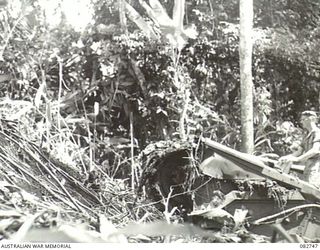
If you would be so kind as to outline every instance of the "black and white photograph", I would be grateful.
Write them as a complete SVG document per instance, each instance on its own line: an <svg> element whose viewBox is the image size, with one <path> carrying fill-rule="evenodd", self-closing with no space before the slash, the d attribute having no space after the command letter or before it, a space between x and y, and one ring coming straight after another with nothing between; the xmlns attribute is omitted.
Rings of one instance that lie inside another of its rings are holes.
<svg viewBox="0 0 320 250"><path fill-rule="evenodd" d="M0 249L69 249L90 248L105 249L111 242L115 248L186 247L257 248L270 246L303 248L320 249L320 0L0 0Z"/></svg>

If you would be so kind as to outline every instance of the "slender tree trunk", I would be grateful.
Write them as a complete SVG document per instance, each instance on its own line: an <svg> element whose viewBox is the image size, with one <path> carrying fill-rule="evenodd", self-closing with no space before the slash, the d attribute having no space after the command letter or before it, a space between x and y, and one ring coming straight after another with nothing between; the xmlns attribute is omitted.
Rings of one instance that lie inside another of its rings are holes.
<svg viewBox="0 0 320 250"><path fill-rule="evenodd" d="M127 28L127 21L125 13L125 4L124 0L118 0L119 10L120 23L122 31L123 31L126 35L128 31Z"/></svg>
<svg viewBox="0 0 320 250"><path fill-rule="evenodd" d="M252 70L252 36L253 14L253 0L240 0L240 45L239 49L240 55L240 69L241 91L241 131L242 147L242 151L248 153L253 153L254 149L254 139L253 116L253 93Z"/></svg>

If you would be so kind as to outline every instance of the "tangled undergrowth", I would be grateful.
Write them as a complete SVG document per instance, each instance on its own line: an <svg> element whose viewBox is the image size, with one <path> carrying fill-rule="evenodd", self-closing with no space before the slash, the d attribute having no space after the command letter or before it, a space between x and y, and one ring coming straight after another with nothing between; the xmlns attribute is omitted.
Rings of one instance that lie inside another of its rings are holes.
<svg viewBox="0 0 320 250"><path fill-rule="evenodd" d="M178 223L178 219L168 211L160 212L158 204L166 205L164 199L157 202L149 200L147 196L132 189L128 180L111 178L103 166L93 162L90 158L72 139L72 134L67 126L59 130L53 126L53 121L50 127L40 131L39 126L49 126L43 119L32 119L36 116L41 116L41 112L28 102L3 100L0 104L1 113L0 134L0 240L19 242L35 242L39 241L52 242L246 242L250 241L265 242L265 237L260 236L254 237L246 231L240 230L236 232L211 232L189 224ZM140 165L144 165L148 159L148 149L157 152L155 148L148 147L141 156Z"/></svg>
<svg viewBox="0 0 320 250"><path fill-rule="evenodd" d="M26 103L2 101L1 106L2 115L0 133L0 184L1 214L2 222L0 232L2 239L11 239L18 228L24 226L27 220L33 217L35 223L42 226L50 227L58 223L81 223L92 229L98 229L101 224L101 216L107 218L108 222L118 227L122 227L130 222L142 222L151 221L162 218L162 214L153 205L149 205L147 200L138 198L125 180L113 179L106 174L102 167L95 164L93 170L89 172L90 159L85 154L81 154L81 149L63 133L53 135L50 130L43 139L43 134L35 128L31 134L31 129L40 124L30 124L30 116L35 114L33 106L26 108ZM61 154L68 151L78 155L77 161L69 155ZM52 137L48 143L48 135ZM26 109L21 109L21 103ZM19 109L21 115L16 115ZM68 148L71 144L72 148Z"/></svg>
<svg viewBox="0 0 320 250"><path fill-rule="evenodd" d="M188 214L206 221L219 220L229 216L225 211L210 208L204 215L201 211L192 211L195 204L191 194L201 187L195 188L193 181L195 176L199 174L195 165L199 164L189 143L161 141L150 145L135 158L136 174L136 189L132 188L130 180L125 178L115 178L109 175L107 167L93 160L89 150L83 149L74 139L74 134L63 117L59 116L51 110L52 120L48 123L48 114L45 115L31 103L6 99L0 102L1 117L0 124L0 240L19 242L164 242L270 242L269 237L253 234L242 224L230 227L224 225L220 230L213 230L188 223L184 223L182 218ZM63 127L57 125L59 118Z"/></svg>

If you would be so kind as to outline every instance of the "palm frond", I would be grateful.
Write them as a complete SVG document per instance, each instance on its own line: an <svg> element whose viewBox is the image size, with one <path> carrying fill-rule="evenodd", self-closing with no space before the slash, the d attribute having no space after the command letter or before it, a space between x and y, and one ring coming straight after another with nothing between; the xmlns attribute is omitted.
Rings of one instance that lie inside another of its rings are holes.
<svg viewBox="0 0 320 250"><path fill-rule="evenodd" d="M125 6L126 12L130 20L134 22L146 35L154 39L158 39L157 35L156 34L153 30L152 28L143 18L133 7L126 2L125 1Z"/></svg>
<svg viewBox="0 0 320 250"><path fill-rule="evenodd" d="M153 11L153 15L154 15L157 21L160 26L167 26L171 24L172 22L172 20L168 15L166 11L159 1L157 0L149 0L149 4Z"/></svg>

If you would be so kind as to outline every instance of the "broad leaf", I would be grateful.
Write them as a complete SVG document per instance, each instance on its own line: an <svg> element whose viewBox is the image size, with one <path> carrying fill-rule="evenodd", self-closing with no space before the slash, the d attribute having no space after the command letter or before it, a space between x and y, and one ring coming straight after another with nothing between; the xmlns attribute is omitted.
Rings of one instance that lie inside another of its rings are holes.
<svg viewBox="0 0 320 250"><path fill-rule="evenodd" d="M234 224L234 219L232 215L226 211L220 208L212 208L214 209L194 211L189 215L192 216L199 216L203 218L211 220L223 225L226 221L229 224Z"/></svg>
<svg viewBox="0 0 320 250"><path fill-rule="evenodd" d="M248 212L248 210L246 209L235 209L234 216L233 216L235 223L235 227L239 227L242 223L243 224L247 216Z"/></svg>
<svg viewBox="0 0 320 250"><path fill-rule="evenodd" d="M126 243L127 241L126 237L123 234L119 233L118 232L114 225L113 225L105 215L99 215L100 227L101 238L106 241L109 242L113 242Z"/></svg>
<svg viewBox="0 0 320 250"><path fill-rule="evenodd" d="M34 101L36 107L39 108L41 104L41 98L44 97L45 99L46 95L46 85L44 81L43 83L41 83L37 91L35 96Z"/></svg>

